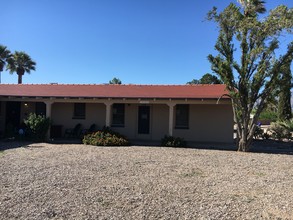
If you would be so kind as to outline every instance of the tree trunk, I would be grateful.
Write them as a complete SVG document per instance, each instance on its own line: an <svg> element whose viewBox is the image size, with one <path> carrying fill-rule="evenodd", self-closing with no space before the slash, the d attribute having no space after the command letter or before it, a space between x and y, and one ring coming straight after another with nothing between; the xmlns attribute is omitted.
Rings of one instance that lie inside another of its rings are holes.
<svg viewBox="0 0 293 220"><path fill-rule="evenodd" d="M22 84L22 75L20 74L18 74L18 84Z"/></svg>
<svg viewBox="0 0 293 220"><path fill-rule="evenodd" d="M238 151L246 152L247 150L247 144L246 146L245 140L241 139L240 139L238 143Z"/></svg>
<svg viewBox="0 0 293 220"><path fill-rule="evenodd" d="M238 145L238 151L244 152L248 152L250 150L250 146L252 141L252 139L250 140L249 141L247 137L243 137L239 140Z"/></svg>
<svg viewBox="0 0 293 220"><path fill-rule="evenodd" d="M252 139L250 135L250 130L251 132L249 125L249 116L247 116L242 119L243 124L241 128L237 128L240 135L237 145L238 149L238 151L245 152L249 151L250 150L250 146L252 142Z"/></svg>
<svg viewBox="0 0 293 220"><path fill-rule="evenodd" d="M244 152L248 152L250 149L253 139L253 135L250 135L250 132L247 132L243 131L241 137L239 139L238 144L237 142L238 151Z"/></svg>

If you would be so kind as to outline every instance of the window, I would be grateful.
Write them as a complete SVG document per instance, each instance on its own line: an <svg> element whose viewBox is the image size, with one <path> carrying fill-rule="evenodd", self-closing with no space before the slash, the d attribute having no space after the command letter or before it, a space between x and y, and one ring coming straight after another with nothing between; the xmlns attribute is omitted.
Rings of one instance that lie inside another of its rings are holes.
<svg viewBox="0 0 293 220"><path fill-rule="evenodd" d="M189 127L189 105L185 104L179 104L177 105L176 106L176 115L175 128L180 129L188 129Z"/></svg>
<svg viewBox="0 0 293 220"><path fill-rule="evenodd" d="M125 110L125 105L123 104L113 104L112 113L112 127L124 127Z"/></svg>
<svg viewBox="0 0 293 220"><path fill-rule="evenodd" d="M85 119L86 106L85 103L74 103L74 108L73 119Z"/></svg>

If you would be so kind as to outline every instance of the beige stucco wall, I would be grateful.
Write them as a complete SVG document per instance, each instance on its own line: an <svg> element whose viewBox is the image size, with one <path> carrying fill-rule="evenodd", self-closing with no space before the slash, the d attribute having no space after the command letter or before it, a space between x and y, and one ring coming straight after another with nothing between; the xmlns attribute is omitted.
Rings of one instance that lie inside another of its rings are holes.
<svg viewBox="0 0 293 220"><path fill-rule="evenodd" d="M177 129L173 128L173 136L182 137L187 141L204 142L214 142L233 143L233 116L231 105L191 104L189 111L189 129ZM165 104L158 104L150 105L151 109L150 122L150 135L139 135L137 131L138 127L138 108L139 104L125 104L125 127L121 128L112 128L115 130L125 135L131 139L160 140L164 135L168 135L169 121L169 106ZM175 109L174 107L174 116L173 120L175 123Z"/></svg>
<svg viewBox="0 0 293 220"><path fill-rule="evenodd" d="M160 140L166 135L168 135L169 121L169 109L168 105L162 104L158 105L153 105L152 118L152 140Z"/></svg>
<svg viewBox="0 0 293 220"><path fill-rule="evenodd" d="M139 106L142 106L139 104L126 104L125 107L125 126L123 127L112 127L112 129L126 136L130 139L147 140L160 140L164 135L168 134L168 114L169 110L167 105L163 104L150 105L150 134L138 134L138 110Z"/></svg>
<svg viewBox="0 0 293 220"><path fill-rule="evenodd" d="M63 125L63 134L67 128L73 128L76 124L80 123L81 124L83 129L87 129L94 123L96 124L97 128L101 129L105 124L105 122L106 108L104 104L88 103L86 103L86 115L85 119L73 119L74 105L74 103L53 103L52 106L52 112L51 117L53 121L53 125Z"/></svg>
<svg viewBox="0 0 293 220"><path fill-rule="evenodd" d="M124 135L130 139L134 139L135 137L136 126L137 116L137 105L135 104L125 104L125 123L124 127L112 127L113 130L118 132ZM111 121L112 119L112 113L111 115Z"/></svg>
<svg viewBox="0 0 293 220"><path fill-rule="evenodd" d="M174 129L173 133L175 137L176 136L186 138L184 139L188 141L205 142L220 142L229 143L233 142L233 119L232 114L233 116L231 105L190 105L189 129Z"/></svg>

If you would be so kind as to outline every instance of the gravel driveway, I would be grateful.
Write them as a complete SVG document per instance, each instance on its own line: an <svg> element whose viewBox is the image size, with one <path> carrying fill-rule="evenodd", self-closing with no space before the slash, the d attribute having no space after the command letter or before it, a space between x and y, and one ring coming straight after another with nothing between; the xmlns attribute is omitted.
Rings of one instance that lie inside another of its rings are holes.
<svg viewBox="0 0 293 220"><path fill-rule="evenodd" d="M233 151L205 150L152 147L99 147L80 145L56 145L43 143L30 145L0 152L0 219L7 219L293 219L293 155L287 155L256 153L240 153Z"/></svg>

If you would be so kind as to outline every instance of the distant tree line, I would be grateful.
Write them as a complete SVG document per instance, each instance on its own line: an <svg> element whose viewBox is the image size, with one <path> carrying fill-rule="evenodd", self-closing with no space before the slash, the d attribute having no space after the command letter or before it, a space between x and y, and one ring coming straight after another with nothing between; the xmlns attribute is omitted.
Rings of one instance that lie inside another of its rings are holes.
<svg viewBox="0 0 293 220"><path fill-rule="evenodd" d="M109 84L122 84L122 81L118 78L114 77L113 79L109 81Z"/></svg>
<svg viewBox="0 0 293 220"><path fill-rule="evenodd" d="M223 82L216 76L209 73L207 73L203 75L199 80L195 79L191 80L193 81L187 82L187 84L222 84Z"/></svg>

